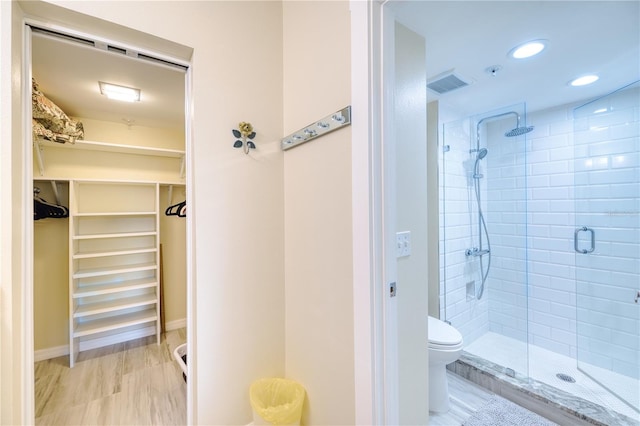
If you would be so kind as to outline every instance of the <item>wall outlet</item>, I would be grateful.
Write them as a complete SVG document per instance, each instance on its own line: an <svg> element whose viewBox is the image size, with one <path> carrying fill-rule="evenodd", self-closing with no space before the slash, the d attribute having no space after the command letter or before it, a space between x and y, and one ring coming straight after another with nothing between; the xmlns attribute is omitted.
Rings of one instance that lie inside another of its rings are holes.
<svg viewBox="0 0 640 426"><path fill-rule="evenodd" d="M409 256L411 255L411 235L410 231L405 231L401 232L396 232L396 252L397 258Z"/></svg>

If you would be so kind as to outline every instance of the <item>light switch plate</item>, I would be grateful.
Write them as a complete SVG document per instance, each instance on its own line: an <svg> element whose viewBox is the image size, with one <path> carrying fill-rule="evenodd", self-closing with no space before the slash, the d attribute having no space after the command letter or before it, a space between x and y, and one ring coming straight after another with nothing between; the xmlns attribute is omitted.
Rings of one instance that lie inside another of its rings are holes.
<svg viewBox="0 0 640 426"><path fill-rule="evenodd" d="M396 232L396 254L398 258L402 257L411 256L411 235L410 231L405 231L401 232Z"/></svg>

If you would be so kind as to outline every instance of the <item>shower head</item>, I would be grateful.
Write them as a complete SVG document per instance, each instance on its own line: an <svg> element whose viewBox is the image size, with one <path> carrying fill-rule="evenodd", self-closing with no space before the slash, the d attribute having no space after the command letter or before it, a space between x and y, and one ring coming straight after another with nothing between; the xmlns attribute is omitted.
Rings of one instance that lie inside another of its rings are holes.
<svg viewBox="0 0 640 426"><path fill-rule="evenodd" d="M517 127L509 131L505 132L504 136L509 137L516 137L531 132L534 128L534 126L528 126L524 127Z"/></svg>
<svg viewBox="0 0 640 426"><path fill-rule="evenodd" d="M505 133L505 137L513 137L522 135L531 132L535 127L531 126L520 127L520 116L517 112L513 111L502 113L491 116L485 117L478 121L476 127L476 146L479 153L480 139L480 126L484 121L497 118L502 117L509 115L514 115L516 118L516 127L513 129Z"/></svg>
<svg viewBox="0 0 640 426"><path fill-rule="evenodd" d="M483 148L479 150L477 156L477 160L481 160L486 157L487 153L488 155L488 150L485 148Z"/></svg>

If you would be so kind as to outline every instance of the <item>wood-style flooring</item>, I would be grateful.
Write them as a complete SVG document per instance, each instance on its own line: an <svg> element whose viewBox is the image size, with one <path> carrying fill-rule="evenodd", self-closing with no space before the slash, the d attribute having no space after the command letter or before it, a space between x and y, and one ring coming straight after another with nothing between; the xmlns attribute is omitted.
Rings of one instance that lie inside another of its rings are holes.
<svg viewBox="0 0 640 426"><path fill-rule="evenodd" d="M182 371L173 356L173 349L187 340L185 328L167 332L162 335L161 344L157 345L155 336L134 340L80 353L75 367L70 370L68 355L35 363L35 407L36 425L186 425L186 385L182 376Z"/></svg>
<svg viewBox="0 0 640 426"><path fill-rule="evenodd" d="M429 426L460 426L466 420L476 411L484 405L493 394L489 391L447 370L450 398L450 410L446 413L438 414L434 413L430 413L429 422Z"/></svg>
<svg viewBox="0 0 640 426"><path fill-rule="evenodd" d="M73 369L68 368L68 355L35 363L36 425L186 425L186 386L182 376L182 371L173 357L173 349L186 341L186 329L179 329L162 334L161 344L157 345L153 336L80 353L78 361ZM451 410L443 414L430 413L429 426L459 426L486 402L492 396L491 392L451 372L447 372L451 399Z"/></svg>

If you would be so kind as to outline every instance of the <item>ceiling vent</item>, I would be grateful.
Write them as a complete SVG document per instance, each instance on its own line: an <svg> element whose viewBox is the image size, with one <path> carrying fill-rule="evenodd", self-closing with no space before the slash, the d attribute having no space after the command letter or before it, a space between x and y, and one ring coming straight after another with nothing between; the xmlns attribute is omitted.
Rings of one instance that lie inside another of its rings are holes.
<svg viewBox="0 0 640 426"><path fill-rule="evenodd" d="M454 73L452 69L428 80L427 87L433 91L439 94L444 94L457 89L470 85L472 81L466 80L459 75Z"/></svg>

